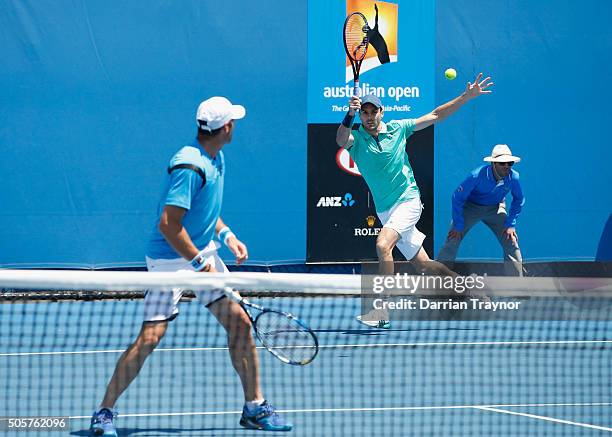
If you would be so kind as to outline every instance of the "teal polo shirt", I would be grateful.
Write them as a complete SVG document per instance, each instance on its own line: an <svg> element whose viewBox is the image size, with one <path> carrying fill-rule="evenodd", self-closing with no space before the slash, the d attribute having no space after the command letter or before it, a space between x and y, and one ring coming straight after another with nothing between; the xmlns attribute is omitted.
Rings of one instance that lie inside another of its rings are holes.
<svg viewBox="0 0 612 437"><path fill-rule="evenodd" d="M351 147L347 149L351 157L355 161L371 192L374 200L377 212L383 212L388 210L399 203L419 197L420 195L406 151L406 140L413 133L415 125L415 119L405 119L401 120L393 120L385 124L381 121L381 130L376 139L367 133L361 125L358 130L352 131L354 141Z"/></svg>

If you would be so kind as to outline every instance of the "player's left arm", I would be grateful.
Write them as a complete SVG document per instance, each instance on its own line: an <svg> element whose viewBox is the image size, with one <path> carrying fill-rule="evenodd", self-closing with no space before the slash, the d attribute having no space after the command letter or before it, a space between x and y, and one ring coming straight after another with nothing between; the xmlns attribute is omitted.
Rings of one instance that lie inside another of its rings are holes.
<svg viewBox="0 0 612 437"><path fill-rule="evenodd" d="M482 80L481 81L483 74L480 72L473 83L468 82L466 86L466 90L460 95L454 99L440 106L439 106L429 113L417 118L414 130L417 131L424 129L447 118L455 112L462 106L470 100L483 94L488 94L493 92L487 88L494 84L489 76Z"/></svg>
<svg viewBox="0 0 612 437"><path fill-rule="evenodd" d="M228 248L236 257L236 261L237 265L239 265L248 259L248 252L247 248L245 244L239 240L229 227L223 221L219 216L216 225L215 230L218 237Z"/></svg>

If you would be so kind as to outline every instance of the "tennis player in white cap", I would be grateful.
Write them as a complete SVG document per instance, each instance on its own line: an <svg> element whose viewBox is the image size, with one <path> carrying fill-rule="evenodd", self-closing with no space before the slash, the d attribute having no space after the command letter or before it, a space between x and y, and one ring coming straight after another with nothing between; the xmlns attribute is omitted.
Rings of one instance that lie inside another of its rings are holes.
<svg viewBox="0 0 612 437"><path fill-rule="evenodd" d="M462 240L472 227L481 221L490 228L503 248L505 269L507 275L516 276L523 276L522 259L515 227L525 201L519 180L519 173L512 168L514 164L519 162L520 158L512 155L510 148L504 144L499 144L494 147L490 156L485 157L484 161L491 164L478 167L473 170L454 192L452 198L452 223L445 243L439 253L438 260L452 267ZM510 192L512 196L509 212L506 208L505 199Z"/></svg>
<svg viewBox="0 0 612 437"><path fill-rule="evenodd" d="M181 148L169 161L157 218L149 239L146 255L147 269L151 271L168 272L192 271L205 272L228 272L227 268L217 253L218 245L214 238L222 241L236 257L238 265L248 258L247 248L220 218L225 172L225 161L222 148L232 141L236 120L242 119L246 113L244 106L232 104L227 98L216 96L201 102L196 115L197 135L191 143ZM240 425L246 428L273 431L289 431L293 426L281 418L263 396L259 380L259 362L248 316L238 304L228 299L219 291L196 292L200 303L206 307L226 330L231 361L241 381L245 400ZM142 327L136 339L120 357L99 408L93 413L89 432L94 436L117 437L115 402L137 376L145 361L163 338L171 321L179 315L179 303L184 290L174 288L172 292L148 289L144 301L144 314ZM164 395L160 388L158 396Z"/></svg>

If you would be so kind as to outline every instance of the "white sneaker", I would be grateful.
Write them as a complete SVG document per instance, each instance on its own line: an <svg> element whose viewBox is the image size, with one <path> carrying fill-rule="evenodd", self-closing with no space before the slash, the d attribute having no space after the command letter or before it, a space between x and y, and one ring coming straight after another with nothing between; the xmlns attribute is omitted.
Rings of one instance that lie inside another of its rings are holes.
<svg viewBox="0 0 612 437"><path fill-rule="evenodd" d="M385 329L390 329L391 325L389 320L389 316L387 311L374 309L366 314L357 316L356 321L366 326L374 328Z"/></svg>

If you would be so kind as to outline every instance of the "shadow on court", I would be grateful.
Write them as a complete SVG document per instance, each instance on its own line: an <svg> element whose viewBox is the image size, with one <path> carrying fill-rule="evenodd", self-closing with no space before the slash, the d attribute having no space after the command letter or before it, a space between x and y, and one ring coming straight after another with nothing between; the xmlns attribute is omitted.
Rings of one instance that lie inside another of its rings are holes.
<svg viewBox="0 0 612 437"><path fill-rule="evenodd" d="M150 436L158 436L179 435L183 434L190 435L201 435L200 433L210 432L231 431L238 433L245 431L244 428L238 427L212 427L210 428L117 428L117 432L118 436L129 436L133 435ZM89 429L84 429L71 432L70 435L75 436L90 436Z"/></svg>

